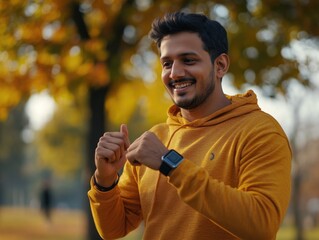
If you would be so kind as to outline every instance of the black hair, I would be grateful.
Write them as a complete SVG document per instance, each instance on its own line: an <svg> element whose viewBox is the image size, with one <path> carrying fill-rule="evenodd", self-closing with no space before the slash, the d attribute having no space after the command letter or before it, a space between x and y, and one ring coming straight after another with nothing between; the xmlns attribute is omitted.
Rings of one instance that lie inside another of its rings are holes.
<svg viewBox="0 0 319 240"><path fill-rule="evenodd" d="M162 39L166 36L182 32L193 32L198 34L204 44L203 48L210 54L212 63L216 57L223 53L228 53L228 46L227 33L224 27L218 22L214 20L208 19L205 15L201 14L178 12L164 14L163 18L158 18L153 21L151 30L149 36L152 40L156 42L158 48L160 48Z"/></svg>

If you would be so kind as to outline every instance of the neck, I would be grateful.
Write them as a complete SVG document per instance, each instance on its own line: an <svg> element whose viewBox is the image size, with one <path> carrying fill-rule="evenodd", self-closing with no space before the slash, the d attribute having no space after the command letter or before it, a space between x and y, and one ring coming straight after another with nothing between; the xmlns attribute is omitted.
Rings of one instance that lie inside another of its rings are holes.
<svg viewBox="0 0 319 240"><path fill-rule="evenodd" d="M217 95L214 95L213 94L211 98L206 99L206 101L199 106L193 109L181 109L181 112L182 116L190 122L195 120L198 119L203 118L231 104L231 101L226 97L222 91Z"/></svg>

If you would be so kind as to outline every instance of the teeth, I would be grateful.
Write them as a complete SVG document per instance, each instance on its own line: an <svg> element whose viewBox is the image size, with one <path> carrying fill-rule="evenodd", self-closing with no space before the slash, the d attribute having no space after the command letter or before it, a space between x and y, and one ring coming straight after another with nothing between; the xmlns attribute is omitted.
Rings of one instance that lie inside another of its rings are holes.
<svg viewBox="0 0 319 240"><path fill-rule="evenodd" d="M178 83L174 84L174 86L175 89L180 89L185 88L192 85L192 83Z"/></svg>

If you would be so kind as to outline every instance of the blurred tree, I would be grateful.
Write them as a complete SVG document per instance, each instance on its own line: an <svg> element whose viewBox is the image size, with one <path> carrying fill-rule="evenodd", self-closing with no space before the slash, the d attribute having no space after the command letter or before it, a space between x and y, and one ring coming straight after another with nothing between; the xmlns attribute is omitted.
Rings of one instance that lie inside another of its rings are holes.
<svg viewBox="0 0 319 240"><path fill-rule="evenodd" d="M192 0L161 1L141 0L103 0L56 1L52 0L36 1L11 0L0 2L0 32L2 41L0 43L0 119L6 119L9 110L30 94L46 89L56 98L72 97L78 86L84 84L87 92L89 113L88 162L88 177L94 172L93 158L96 142L105 129L112 127L108 123L112 123L116 126L122 122L128 122L132 119L144 119L148 126L163 119L159 111L164 111L170 102L159 85L160 66L156 56L157 51L146 36L153 18L167 12L183 8L187 11L203 12L220 21L229 31L231 67L228 77L232 79L235 86L239 87L245 84L258 85L263 88L266 95L274 97L278 92L285 92L290 80L296 79L305 86L309 84L309 71L315 70L309 63L299 64L296 52L292 51L291 44L294 40L312 39L319 34L319 16L317 12L319 2L315 0L299 1L273 0L264 1L258 0L237 1L223 0L208 1ZM95 235L90 235L88 239L96 239ZM91 222L89 234L93 228ZM108 116L104 115L104 107ZM164 102L159 107L158 102Z"/></svg>
<svg viewBox="0 0 319 240"><path fill-rule="evenodd" d="M27 173L23 167L26 160L26 143L23 141L22 134L23 129L28 125L28 121L24 113L24 103L22 102L11 111L6 122L1 122L0 125L0 188L1 190L0 203L7 205L13 205L22 206L26 204L25 200L27 194L28 180Z"/></svg>
<svg viewBox="0 0 319 240"><path fill-rule="evenodd" d="M72 96L60 96L56 98L56 102L57 108L51 120L40 130L35 133L35 143L37 147L36 151L37 151L36 161L40 169L51 169L54 175L64 177L79 174L84 165L84 160L87 153L86 145L87 125L87 105L86 100L87 96L86 86L83 84L79 84L79 86L74 89Z"/></svg>
<svg viewBox="0 0 319 240"><path fill-rule="evenodd" d="M312 197L318 196L318 192L316 188L311 189L304 187L311 183L316 183L316 177L314 177L310 168L319 164L317 157L317 151L314 147L316 142L318 142L318 121L317 121L319 114L315 107L312 107L312 111L307 113L311 116L307 116L304 111L305 107L310 107L312 102L316 100L319 92L319 89L303 89L297 81L292 81L289 87L286 97L287 101L289 104L291 115L292 129L290 139L291 146L294 157L293 156L292 173L292 187L293 185L291 204L292 207L296 230L296 239L300 240L304 239L304 231L305 227L303 225L307 212L306 206L308 200Z"/></svg>

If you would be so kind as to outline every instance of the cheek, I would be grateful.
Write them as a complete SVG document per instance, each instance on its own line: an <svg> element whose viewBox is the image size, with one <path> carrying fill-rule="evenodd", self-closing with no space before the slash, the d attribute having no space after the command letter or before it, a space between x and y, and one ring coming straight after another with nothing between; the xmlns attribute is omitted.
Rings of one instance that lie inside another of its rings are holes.
<svg viewBox="0 0 319 240"><path fill-rule="evenodd" d="M169 71L162 70L161 76L162 80L162 81L166 86L168 84L170 80L169 75Z"/></svg>

